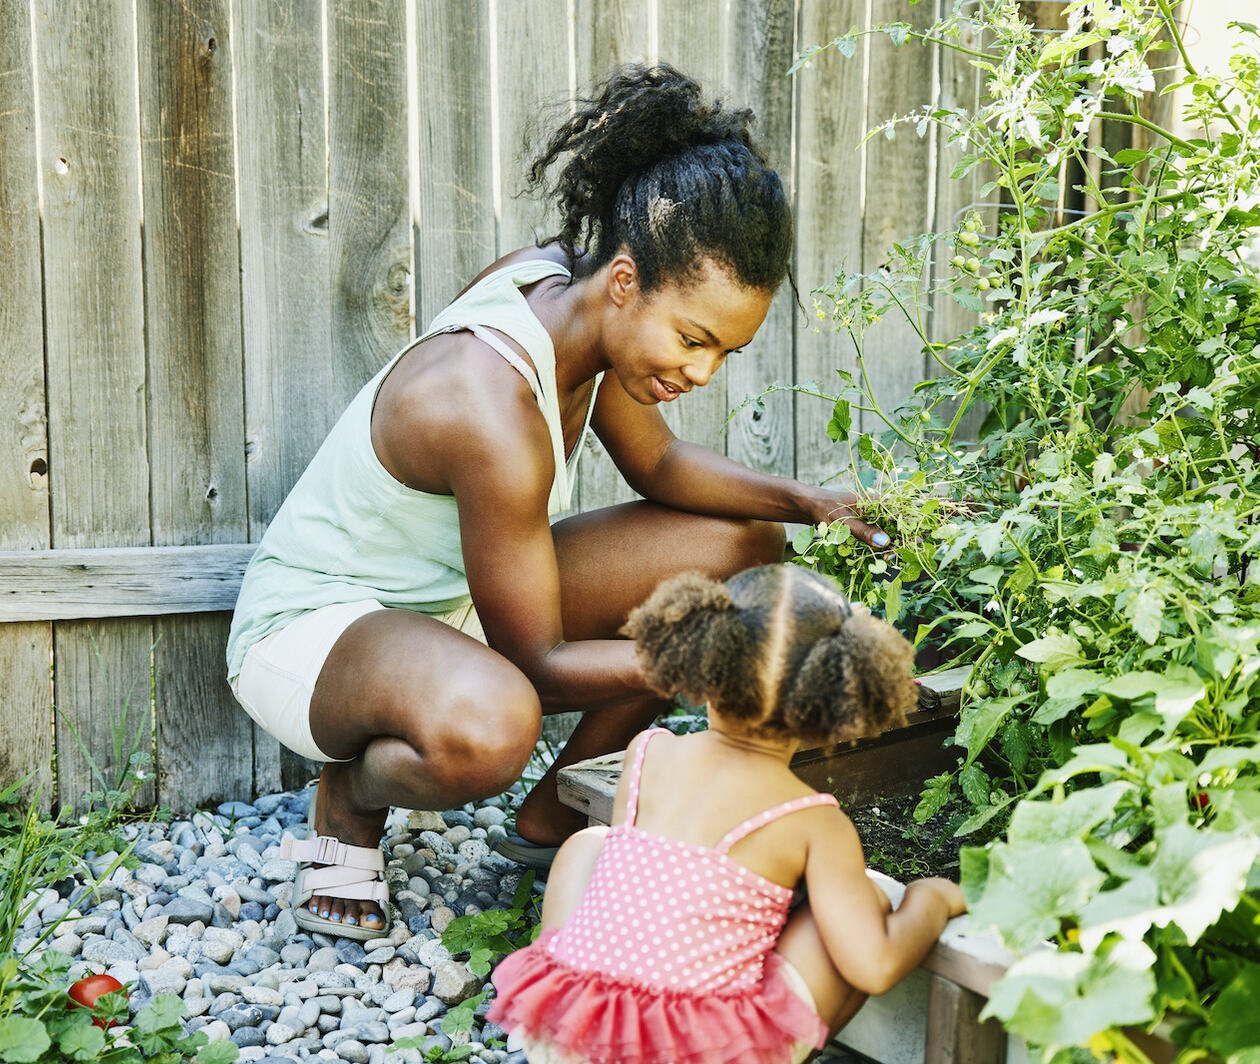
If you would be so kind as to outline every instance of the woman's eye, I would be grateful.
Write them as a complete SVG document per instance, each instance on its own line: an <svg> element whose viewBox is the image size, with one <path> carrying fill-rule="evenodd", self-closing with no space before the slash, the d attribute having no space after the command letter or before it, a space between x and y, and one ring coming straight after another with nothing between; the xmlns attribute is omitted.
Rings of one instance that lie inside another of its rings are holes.
<svg viewBox="0 0 1260 1064"><path fill-rule="evenodd" d="M691 349L698 348L703 346L701 342L691 337L683 335L681 337L684 347Z"/></svg>

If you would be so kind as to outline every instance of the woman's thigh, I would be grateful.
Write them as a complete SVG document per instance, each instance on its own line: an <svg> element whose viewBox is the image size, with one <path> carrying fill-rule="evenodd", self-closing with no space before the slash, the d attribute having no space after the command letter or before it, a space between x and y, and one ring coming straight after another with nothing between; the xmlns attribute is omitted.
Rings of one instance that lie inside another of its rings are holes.
<svg viewBox="0 0 1260 1064"><path fill-rule="evenodd" d="M592 511L559 521L552 527L560 573L563 625L566 639L606 638L617 633L631 609L643 602L661 580L681 572L698 572L721 579L750 566L782 560L785 538L783 527L775 522L712 517L688 513L642 500Z"/></svg>
<svg viewBox="0 0 1260 1064"><path fill-rule="evenodd" d="M403 739L424 756L486 756L498 748L505 757L518 748L527 756L537 738L540 720L539 700L531 684L513 664L478 641L436 619L404 609L384 609L359 618L345 630L329 652L311 698L311 732L319 747L337 759L357 756L372 739L385 736Z"/></svg>

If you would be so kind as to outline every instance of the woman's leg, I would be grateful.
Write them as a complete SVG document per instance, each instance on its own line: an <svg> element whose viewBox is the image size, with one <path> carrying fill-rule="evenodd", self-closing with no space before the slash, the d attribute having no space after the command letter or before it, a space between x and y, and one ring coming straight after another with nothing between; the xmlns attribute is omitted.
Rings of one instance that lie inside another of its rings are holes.
<svg viewBox="0 0 1260 1064"><path fill-rule="evenodd" d="M560 574L564 634L567 641L616 637L631 611L666 577L691 570L722 579L750 566L781 561L785 542L783 527L771 522L705 517L646 502L635 502L593 511L558 522L553 529ZM586 825L585 815L559 803L554 780L559 769L577 761L624 748L630 740L668 706L662 699L646 694L617 706L601 707L584 715L559 757L523 802L516 816L517 832L530 841L553 846ZM557 709L543 705L544 714Z"/></svg>
<svg viewBox="0 0 1260 1064"><path fill-rule="evenodd" d="M353 845L377 846L389 806L445 810L504 790L516 780L534 748L540 728L540 706L532 685L510 662L464 634L432 618L403 609L385 609L360 617L338 638L322 668L312 696L310 714L312 737L328 756L353 760L326 763L321 776L316 811L316 831ZM313 912L355 916L364 927L378 926L379 912L373 903L346 902L312 897Z"/></svg>
<svg viewBox="0 0 1260 1064"><path fill-rule="evenodd" d="M795 968L809 987L818 1014L833 1035L850 1021L869 997L848 984L836 969L824 945L807 899L795 908L779 938L776 951Z"/></svg>

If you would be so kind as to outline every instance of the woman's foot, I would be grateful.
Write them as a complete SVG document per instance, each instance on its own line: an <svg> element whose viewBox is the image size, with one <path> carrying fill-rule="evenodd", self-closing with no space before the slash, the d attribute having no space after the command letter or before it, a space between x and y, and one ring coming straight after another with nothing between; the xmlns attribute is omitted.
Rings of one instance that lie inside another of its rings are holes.
<svg viewBox="0 0 1260 1064"><path fill-rule="evenodd" d="M336 764L330 763L323 768L318 786L313 792L311 801L315 803L314 814L310 819L316 835L331 836L351 846L374 847L379 845L388 809L361 814L352 809L345 800L346 780ZM360 926L370 930L385 930L385 917L380 907L375 901L355 901L316 895L308 899L307 906L312 914L349 926Z"/></svg>
<svg viewBox="0 0 1260 1064"><path fill-rule="evenodd" d="M548 787L545 780L534 787L523 801L516 813L515 822L517 834L531 843L544 847L559 846L571 835L587 826L587 818L584 814L561 803L553 785Z"/></svg>

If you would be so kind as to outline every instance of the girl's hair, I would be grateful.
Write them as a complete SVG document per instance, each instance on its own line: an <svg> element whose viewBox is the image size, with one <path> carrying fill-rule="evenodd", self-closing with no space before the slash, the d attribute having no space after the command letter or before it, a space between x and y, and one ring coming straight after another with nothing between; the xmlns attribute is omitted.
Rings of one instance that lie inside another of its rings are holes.
<svg viewBox="0 0 1260 1064"><path fill-rule="evenodd" d="M788 273L792 238L791 211L779 176L750 138L751 110L724 108L720 101L705 103L698 83L666 64L626 65L617 69L591 99L579 99L576 112L553 134L527 171L527 190L543 189L557 199L562 217L561 230L544 243L556 242L574 260L583 247L593 270L607 263L624 246L637 264L642 290L650 291L663 281L687 282L708 259L725 268L744 286L773 291ZM545 174L566 153L568 157L549 186Z"/></svg>
<svg viewBox="0 0 1260 1064"><path fill-rule="evenodd" d="M746 570L721 583L697 574L683 574L663 582L629 617L622 631L637 641L637 657L650 686L662 695L681 694L695 703L711 703L725 718L743 722L750 733L820 745L873 735L905 721L905 713L917 703L917 688L910 676L914 649L888 624L863 611L854 611L829 579L794 565L768 565Z"/></svg>

